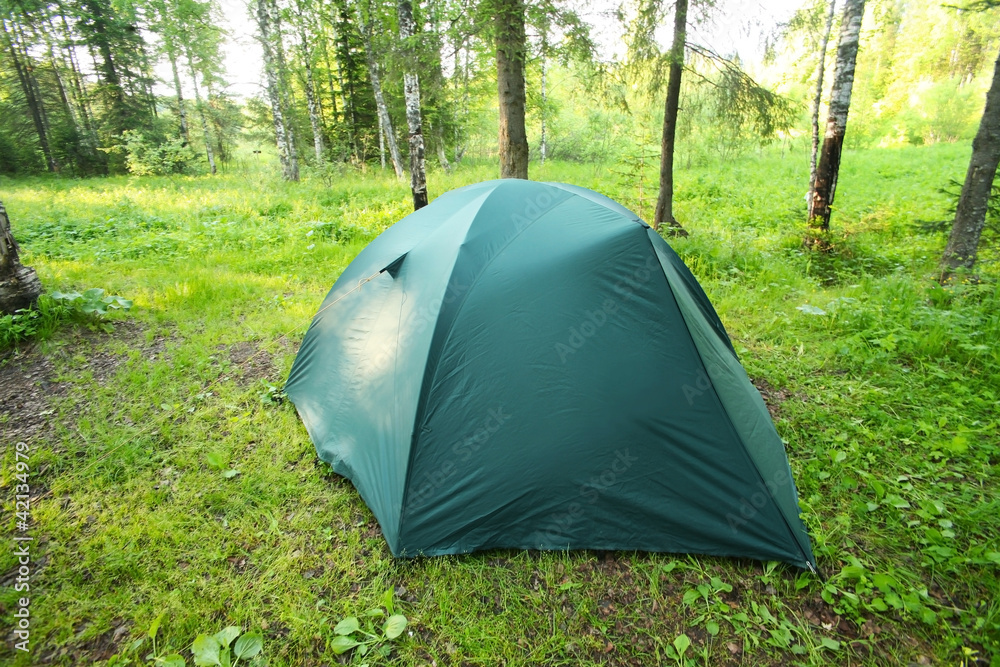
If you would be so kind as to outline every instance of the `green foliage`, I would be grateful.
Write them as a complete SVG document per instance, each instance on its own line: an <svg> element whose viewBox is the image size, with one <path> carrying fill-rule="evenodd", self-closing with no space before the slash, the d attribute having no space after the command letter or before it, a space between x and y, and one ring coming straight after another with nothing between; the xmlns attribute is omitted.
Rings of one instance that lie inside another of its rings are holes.
<svg viewBox="0 0 1000 667"><path fill-rule="evenodd" d="M247 667L264 667L268 664L261 654L263 647L263 637L260 632L252 631L241 634L241 628L237 626L229 626L211 635L204 633L199 634L191 644L190 649L195 667L236 667L241 664ZM131 642L124 651L113 656L107 663L107 667L129 667L135 665L147 665L151 667L184 667L188 664L183 655L173 650L170 646L163 647L157 646L157 635L166 612L161 612L153 621L145 635ZM152 650L140 661L138 655L147 637L152 645Z"/></svg>
<svg viewBox="0 0 1000 667"><path fill-rule="evenodd" d="M136 176L163 175L186 173L190 171L195 157L190 148L186 146L181 138L175 137L159 141L148 140L140 131L127 130L122 135L123 143L102 150L109 153L123 154L127 171Z"/></svg>
<svg viewBox="0 0 1000 667"><path fill-rule="evenodd" d="M105 291L101 288L92 288L80 293L76 292L62 293L57 291L51 292L51 299L65 303L71 309L78 309L81 313L98 317L106 315L109 310L128 310L134 305L132 301L119 296L105 295Z"/></svg>
<svg viewBox="0 0 1000 667"><path fill-rule="evenodd" d="M16 347L30 340L46 340L64 323L76 322L110 331L111 325L101 320L111 310L128 310L133 306L133 301L117 296L106 296L102 288L92 288L82 293L73 292L66 294L57 291L41 295L34 307L0 317L0 350Z"/></svg>
<svg viewBox="0 0 1000 667"><path fill-rule="evenodd" d="M404 615L393 612L394 591L390 589L383 596L384 607L372 607L361 615L360 619L356 616L348 616L338 622L334 628L334 637L330 644L331 651L339 655L353 650L360 659L364 659L370 655L388 659L392 650L391 642L401 636L408 622Z"/></svg>

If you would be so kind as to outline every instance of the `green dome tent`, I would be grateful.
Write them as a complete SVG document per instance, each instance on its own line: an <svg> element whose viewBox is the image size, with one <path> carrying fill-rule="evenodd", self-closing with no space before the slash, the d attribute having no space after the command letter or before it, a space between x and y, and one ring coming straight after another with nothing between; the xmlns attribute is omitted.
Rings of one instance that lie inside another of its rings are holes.
<svg viewBox="0 0 1000 667"><path fill-rule="evenodd" d="M763 402L740 365L723 326L699 285L669 245L633 213L593 191L565 184L506 180L471 185L448 193L389 228L360 253L336 281L306 335L285 386L323 460L352 481L376 517L394 556L451 554L490 548L591 549L685 552L779 560L810 569L816 564L797 507L796 491L783 446Z"/></svg>

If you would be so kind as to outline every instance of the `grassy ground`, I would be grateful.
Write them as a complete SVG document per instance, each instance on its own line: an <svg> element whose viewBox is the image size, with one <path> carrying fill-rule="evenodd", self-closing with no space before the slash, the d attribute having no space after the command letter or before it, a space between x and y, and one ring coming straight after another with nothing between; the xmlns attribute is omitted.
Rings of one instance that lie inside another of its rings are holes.
<svg viewBox="0 0 1000 667"><path fill-rule="evenodd" d="M944 238L915 231L914 221L944 218L948 200L936 189L964 172L967 147L940 146L846 154L830 252L809 251L802 246L803 164L776 155L683 172L677 197L677 213L693 234L671 242L706 287L785 439L814 547L828 581L773 563L637 553L539 553L506 551L407 561L392 560L371 514L350 485L319 463L293 408L277 395L308 322L337 275L372 237L408 211L407 188L377 173L283 185L258 165L244 164L219 177L0 181L0 190L26 255L51 290L102 288L135 301L132 312L109 316L115 329L70 324L7 357L0 366L4 510L0 540L14 544L15 441L30 443L32 557L30 655L3 644L0 661L14 665L102 663L116 654L137 665L153 650L150 640L128 652L162 613L155 652L189 654L195 636L231 625L261 630L270 665L323 665L346 661L409 665L631 664L1000 664L1000 502L997 497L1000 300L995 265L984 264L985 282L941 288L931 280ZM388 656L333 655L336 622L389 603L410 622ZM648 192L608 168L559 164L533 169L533 178L576 182L649 211ZM15 623L17 556L0 548L0 626L8 638ZM432 194L493 176L485 165L431 178Z"/></svg>

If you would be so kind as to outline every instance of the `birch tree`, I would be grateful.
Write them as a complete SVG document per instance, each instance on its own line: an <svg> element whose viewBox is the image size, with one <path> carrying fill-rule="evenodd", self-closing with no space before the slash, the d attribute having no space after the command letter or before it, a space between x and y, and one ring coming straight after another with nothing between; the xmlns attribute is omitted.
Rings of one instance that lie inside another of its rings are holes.
<svg viewBox="0 0 1000 667"><path fill-rule="evenodd" d="M189 144L190 140L185 103L183 95L182 86L177 63L177 55L170 38L167 48L168 57L171 67L176 98L180 137L182 138L185 146Z"/></svg>
<svg viewBox="0 0 1000 667"><path fill-rule="evenodd" d="M261 42L265 73L267 94L272 113L277 146L284 180L298 181L299 177L297 160L294 151L290 129L286 123L286 115L283 107L281 75L275 42L276 38L280 38L275 29L276 11L274 0L257 0L256 15L258 26L258 37Z"/></svg>
<svg viewBox="0 0 1000 667"><path fill-rule="evenodd" d="M812 196L809 202L809 224L823 231L828 231L832 206L834 199L850 105L860 38L860 31L866 0L846 0L839 39L835 71L828 116L823 144L811 189Z"/></svg>
<svg viewBox="0 0 1000 667"><path fill-rule="evenodd" d="M375 19L369 14L367 21L362 13L361 6L356 6L357 18L364 45L366 60L377 109L378 116L384 133L397 179L402 180L404 176L402 161L391 119L384 97L381 85L378 62L375 56L372 39L372 25Z"/></svg>
<svg viewBox="0 0 1000 667"><path fill-rule="evenodd" d="M0 204L0 313L9 314L21 309L30 307L37 299L41 292L41 285L35 270L20 263L19 256L19 248L12 234L9 218L1 201Z"/></svg>
<svg viewBox="0 0 1000 667"><path fill-rule="evenodd" d="M306 76L304 85L307 101L308 111L313 138L315 156L317 164L322 164L324 160L324 152L323 137L320 119L321 112L320 103L317 95L313 69L313 54L304 24L300 26L300 49ZM300 8L300 22L302 19L302 13Z"/></svg>
<svg viewBox="0 0 1000 667"><path fill-rule="evenodd" d="M425 206L428 202L425 167L425 147L421 124L420 93L418 74L414 71L416 56L412 43L415 33L412 6L410 0L399 0L397 6L400 40L402 44L404 59L408 66L404 76L404 90L406 109L406 115L409 133L409 154L412 196L415 211Z"/></svg>
<svg viewBox="0 0 1000 667"><path fill-rule="evenodd" d="M819 116L824 86L824 80L826 56L835 13L836 0L829 0L829 6L826 18L825 28L819 45L815 93L811 113L812 135L812 143L810 163L809 193L808 201L812 201L814 196L813 188L816 178L817 159L820 143L819 136Z"/></svg>
<svg viewBox="0 0 1000 667"><path fill-rule="evenodd" d="M216 174L217 170L212 145L212 140L198 82L198 72L189 46L186 50L187 61L195 94L196 107L202 126L207 160L209 164L211 174Z"/></svg>

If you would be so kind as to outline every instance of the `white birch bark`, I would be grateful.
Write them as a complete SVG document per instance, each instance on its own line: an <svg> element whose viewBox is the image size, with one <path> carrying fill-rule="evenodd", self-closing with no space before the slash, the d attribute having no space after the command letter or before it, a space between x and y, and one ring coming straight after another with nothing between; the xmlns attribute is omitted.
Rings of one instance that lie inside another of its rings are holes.
<svg viewBox="0 0 1000 667"><path fill-rule="evenodd" d="M415 211L428 204L425 164L425 147L422 129L422 120L420 106L420 95L418 74L409 71L404 74L404 94L409 135L409 150L411 182L411 189ZM415 31L411 0L399 0L397 5L400 39L403 44L403 51L406 62L413 63L416 57L411 45L413 35Z"/></svg>
<svg viewBox="0 0 1000 667"><path fill-rule="evenodd" d="M271 108L279 157L282 169L283 179L291 181L298 180L297 170L292 169L285 122L282 107L273 44L273 35L271 19L273 0L257 0L256 13L263 58L266 82L266 91Z"/></svg>
<svg viewBox="0 0 1000 667"><path fill-rule="evenodd" d="M305 89L311 128L313 134L315 155L317 164L322 164L324 160L324 146L319 115L319 109L313 72L312 55L304 27L300 33L300 43L301 53L306 73L306 84Z"/></svg>
<svg viewBox="0 0 1000 667"><path fill-rule="evenodd" d="M864 12L865 0L847 0L844 8L826 130L813 183L809 217L810 223L824 230L828 230L831 210L835 195L842 150L846 129L860 40L860 31Z"/></svg>
<svg viewBox="0 0 1000 667"><path fill-rule="evenodd" d="M211 174L216 174L217 170L212 147L212 142L197 79L197 73L194 67L190 49L187 49L187 55L188 65L194 89L196 102L196 106L200 119L203 131L206 152Z"/></svg>
<svg viewBox="0 0 1000 667"><path fill-rule="evenodd" d="M382 91L378 68L371 40L371 24L364 21L360 8L357 8L357 17L365 51L367 65L376 103L377 111L386 139L396 176L399 180L403 180L404 172L401 157L386 103Z"/></svg>

